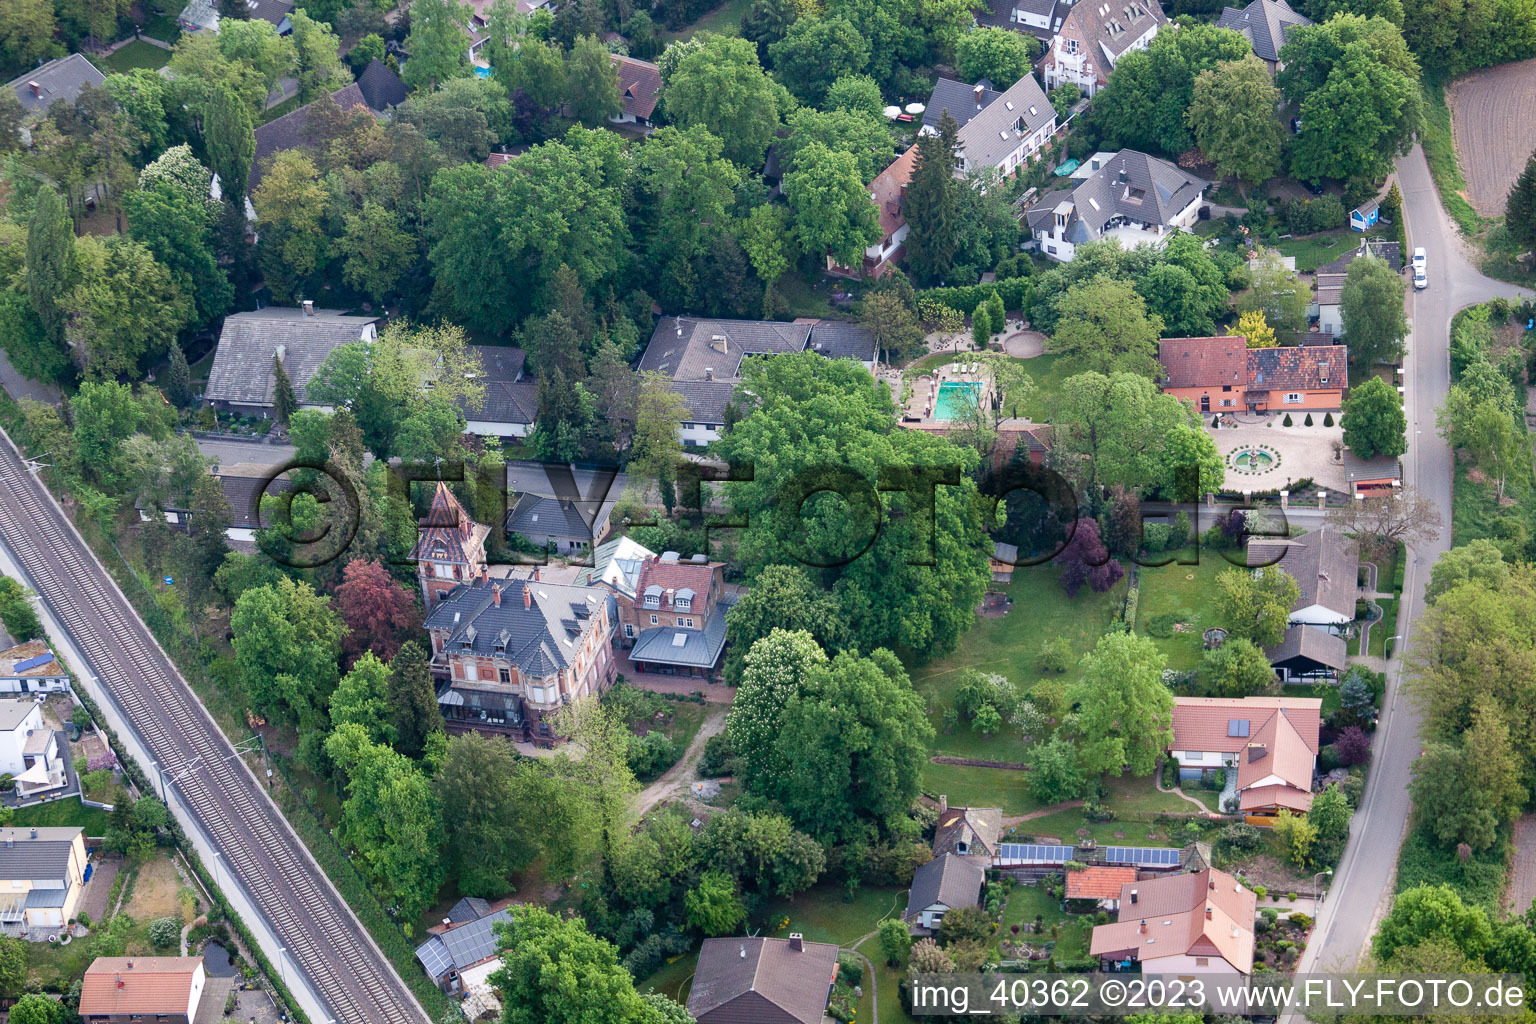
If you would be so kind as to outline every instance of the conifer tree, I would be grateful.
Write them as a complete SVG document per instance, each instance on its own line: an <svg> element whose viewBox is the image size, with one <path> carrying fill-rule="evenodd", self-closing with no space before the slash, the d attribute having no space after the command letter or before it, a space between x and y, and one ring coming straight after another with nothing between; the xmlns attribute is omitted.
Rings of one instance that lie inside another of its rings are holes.
<svg viewBox="0 0 1536 1024"><path fill-rule="evenodd" d="M1507 199L1505 222L1510 236L1525 250L1536 248L1536 154L1533 154L1511 189Z"/></svg>
<svg viewBox="0 0 1536 1024"><path fill-rule="evenodd" d="M186 408L192 400L192 388L189 367L184 353L179 343L170 344L169 361L164 382L164 391L168 399L178 408Z"/></svg>
<svg viewBox="0 0 1536 1024"><path fill-rule="evenodd" d="M287 426L292 413L298 408L297 399L289 378L280 358L274 355L274 385L273 404L274 416L280 425Z"/></svg>
<svg viewBox="0 0 1536 1024"><path fill-rule="evenodd" d="M926 285L943 280L951 269L956 249L959 183L955 179L958 124L946 110L941 119L938 134L920 136L918 141L919 153L903 205L909 229L906 245L906 267L910 275Z"/></svg>

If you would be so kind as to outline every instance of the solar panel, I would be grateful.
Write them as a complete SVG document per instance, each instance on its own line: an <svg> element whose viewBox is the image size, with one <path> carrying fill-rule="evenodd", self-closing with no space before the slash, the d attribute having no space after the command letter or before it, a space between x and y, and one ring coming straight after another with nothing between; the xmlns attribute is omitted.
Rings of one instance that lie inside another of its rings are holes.
<svg viewBox="0 0 1536 1024"><path fill-rule="evenodd" d="M1179 863L1181 851L1177 848L1117 847L1106 847L1103 852L1106 863L1129 864L1150 867L1160 867L1175 866Z"/></svg>
<svg viewBox="0 0 1536 1024"><path fill-rule="evenodd" d="M1250 734L1250 720L1242 719L1234 719L1228 721L1228 737L1248 737Z"/></svg>
<svg viewBox="0 0 1536 1024"><path fill-rule="evenodd" d="M1064 863L1074 859L1073 848L1057 845L1015 844L1000 844L999 859L1006 861L1015 861L1049 863Z"/></svg>
<svg viewBox="0 0 1536 1024"><path fill-rule="evenodd" d="M429 976L435 980L439 978L451 968L453 964L441 939L436 936L416 949L416 954Z"/></svg>

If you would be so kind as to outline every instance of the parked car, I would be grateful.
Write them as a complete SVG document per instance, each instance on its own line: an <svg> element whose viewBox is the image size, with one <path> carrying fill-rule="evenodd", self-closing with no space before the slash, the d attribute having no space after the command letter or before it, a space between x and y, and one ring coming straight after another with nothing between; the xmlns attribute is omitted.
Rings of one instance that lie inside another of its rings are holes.
<svg viewBox="0 0 1536 1024"><path fill-rule="evenodd" d="M1427 269L1427 255L1425 247L1416 247L1413 252L1411 263L1412 268L1416 271Z"/></svg>
<svg viewBox="0 0 1536 1024"><path fill-rule="evenodd" d="M1414 269L1414 289L1421 290L1427 288L1427 278L1426 269L1419 267Z"/></svg>

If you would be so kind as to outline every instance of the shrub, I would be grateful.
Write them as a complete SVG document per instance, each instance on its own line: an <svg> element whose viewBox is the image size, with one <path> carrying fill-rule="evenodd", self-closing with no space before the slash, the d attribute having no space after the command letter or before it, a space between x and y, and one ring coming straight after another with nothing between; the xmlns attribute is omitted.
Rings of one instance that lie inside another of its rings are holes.
<svg viewBox="0 0 1536 1024"><path fill-rule="evenodd" d="M844 981L851 987L857 987L861 985L864 978L864 968L862 958L856 954L850 952L840 953L838 959L839 969Z"/></svg>
<svg viewBox="0 0 1536 1024"><path fill-rule="evenodd" d="M1357 726L1349 726L1341 732L1332 747L1336 754L1340 765L1348 767L1365 763L1369 757L1369 740L1364 731Z"/></svg>
<svg viewBox="0 0 1536 1024"><path fill-rule="evenodd" d="M1282 422L1282 425L1286 427L1290 427L1294 425L1291 415L1286 413Z"/></svg>
<svg viewBox="0 0 1536 1024"><path fill-rule="evenodd" d="M1343 782L1340 786L1341 791L1349 802L1351 808L1357 807L1364 788L1365 780L1363 772L1352 772Z"/></svg>
<svg viewBox="0 0 1536 1024"><path fill-rule="evenodd" d="M733 754L726 736L722 733L711 736L706 742L698 766L699 775L704 778L717 778L731 773L730 763Z"/></svg>
<svg viewBox="0 0 1536 1024"><path fill-rule="evenodd" d="M1314 425L1312 416L1309 412L1304 419L1304 425L1309 427Z"/></svg>
<svg viewBox="0 0 1536 1024"><path fill-rule="evenodd" d="M1073 663L1073 653L1071 643L1063 636L1052 636L1043 640L1037 649L1036 660L1039 671L1061 673L1066 671Z"/></svg>
<svg viewBox="0 0 1536 1024"><path fill-rule="evenodd" d="M1304 929L1309 928L1313 925L1313 918L1305 913L1299 912L1292 912L1288 918L1288 922L1293 926Z"/></svg>
<svg viewBox="0 0 1536 1024"><path fill-rule="evenodd" d="M1336 746L1332 744L1321 746L1318 756L1318 771L1325 774L1340 766L1341 762Z"/></svg>
<svg viewBox="0 0 1536 1024"><path fill-rule="evenodd" d="M1258 900L1262 901L1268 896L1267 888L1261 885L1257 885L1251 887Z"/></svg>
<svg viewBox="0 0 1536 1024"><path fill-rule="evenodd" d="M1330 411L1325 414L1323 425L1326 427L1330 427L1334 426L1334 420Z"/></svg>
<svg viewBox="0 0 1536 1024"><path fill-rule="evenodd" d="M1286 893L1286 898L1290 901L1294 902L1298 897L1297 893L1293 892Z"/></svg>
<svg viewBox="0 0 1536 1024"><path fill-rule="evenodd" d="M1168 612L1154 617L1147 625L1147 631L1149 635L1159 638L1168 638L1174 636L1174 626L1185 620L1186 616L1173 612Z"/></svg>
<svg viewBox="0 0 1536 1024"><path fill-rule="evenodd" d="M1255 921L1255 931L1259 934L1264 934L1270 931L1274 925L1272 919L1261 915Z"/></svg>
<svg viewBox="0 0 1536 1024"><path fill-rule="evenodd" d="M1230 849L1247 851L1255 849L1260 845L1261 835L1257 827L1244 823L1233 823L1223 827L1220 834L1220 841ZM1260 887L1255 887L1254 892L1258 892Z"/></svg>
<svg viewBox="0 0 1536 1024"><path fill-rule="evenodd" d="M181 930L181 922L175 918L169 917L162 917L151 922L148 928L147 936L151 944L158 949L167 949L179 943Z"/></svg>
<svg viewBox="0 0 1536 1024"><path fill-rule="evenodd" d="M628 761L630 769L639 780L648 781L658 776L676 763L679 756L677 746L671 738L660 732L651 732L644 736L631 736L629 742Z"/></svg>

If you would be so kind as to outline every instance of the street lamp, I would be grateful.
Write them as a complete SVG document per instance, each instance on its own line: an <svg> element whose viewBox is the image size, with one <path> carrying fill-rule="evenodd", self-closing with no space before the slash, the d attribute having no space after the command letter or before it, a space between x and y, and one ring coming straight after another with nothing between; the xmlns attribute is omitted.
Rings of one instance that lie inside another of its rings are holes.
<svg viewBox="0 0 1536 1024"><path fill-rule="evenodd" d="M1334 872L1333 867L1329 867L1314 874L1313 878L1314 888L1318 889L1318 905L1320 908L1326 897L1327 888L1317 885L1318 879L1324 876L1331 878Z"/></svg>
<svg viewBox="0 0 1536 1024"><path fill-rule="evenodd" d="M216 882L217 887L222 891L222 886L221 875L219 871L219 863L223 852L215 850L212 855L212 858L215 870Z"/></svg>
<svg viewBox="0 0 1536 1024"><path fill-rule="evenodd" d="M287 987L285 962L286 958L286 947L280 947L279 952L279 959L280 973L282 977L285 988Z"/></svg>

